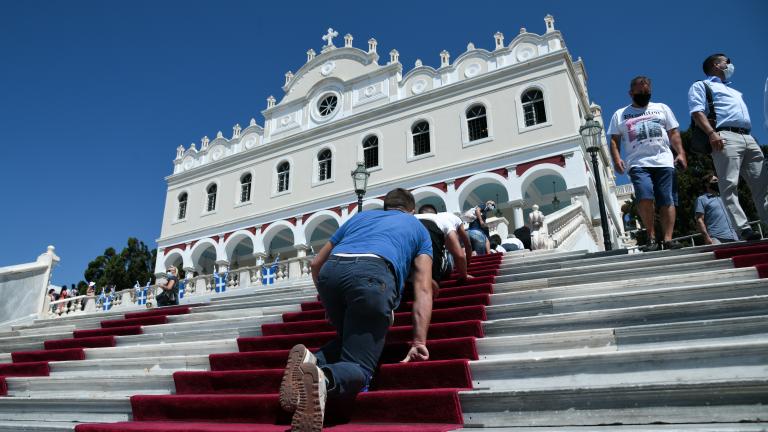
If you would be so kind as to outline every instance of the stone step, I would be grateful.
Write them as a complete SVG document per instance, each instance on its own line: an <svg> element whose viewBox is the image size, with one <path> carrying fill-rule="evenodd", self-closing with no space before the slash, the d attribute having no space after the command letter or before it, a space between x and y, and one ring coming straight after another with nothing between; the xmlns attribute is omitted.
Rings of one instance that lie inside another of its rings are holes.
<svg viewBox="0 0 768 432"><path fill-rule="evenodd" d="M74 423L70 422L59 422L47 421L44 419L40 419L37 421L0 421L0 432L65 432L74 431Z"/></svg>
<svg viewBox="0 0 768 432"><path fill-rule="evenodd" d="M622 255L562 261L539 264L526 263L522 265L512 263L501 265L500 274L505 275L547 272L555 276L561 274L578 274L596 272L609 271L617 269L650 267L664 265L710 261L714 260L714 253L707 253L657 256L648 254L642 254Z"/></svg>
<svg viewBox="0 0 768 432"><path fill-rule="evenodd" d="M714 343L732 343L768 340L768 316L761 315L734 318L708 319L669 323L630 325L622 327L609 327L580 330L571 330L517 335L513 336L490 336L476 340L480 360L527 358L540 358L550 356L596 352L613 352L627 349L695 346L703 346Z"/></svg>
<svg viewBox="0 0 768 432"><path fill-rule="evenodd" d="M218 339L208 340L200 340L185 342L157 343L156 340L144 345L135 345L100 348L89 348L85 349L85 356L88 360L111 359L121 359L151 357L170 356L206 355L216 353L237 352L238 348L235 338L228 338L227 335L219 334Z"/></svg>
<svg viewBox="0 0 768 432"><path fill-rule="evenodd" d="M538 287L546 287L583 284L599 282L629 280L646 277L667 275L671 276L696 273L721 269L732 269L733 265L730 259L714 260L648 267L617 269L606 271L595 269L588 271L583 267L577 272L569 272L570 269L547 272L535 272L516 275L504 275L496 277L496 283L505 283L527 281ZM555 275L558 271L560 276Z"/></svg>
<svg viewBox="0 0 768 432"><path fill-rule="evenodd" d="M110 373L100 377L95 375L73 376L25 377L12 377L6 378L8 389L8 397L29 397L33 396L37 398L50 397L60 398L65 397L90 398L113 397L129 397L136 394L170 394L176 392L171 371L149 371L136 373Z"/></svg>
<svg viewBox="0 0 768 432"><path fill-rule="evenodd" d="M768 306L768 296L758 296L652 305L564 313L501 319L484 322L484 331L487 336L518 335L537 333L547 333L559 331L582 330L610 327L620 327L645 324L657 324L712 319L754 316L763 316Z"/></svg>
<svg viewBox="0 0 768 432"><path fill-rule="evenodd" d="M677 423L685 424L698 423L732 423L760 421L768 416L768 407L765 402L768 391L768 380L703 381L669 384L609 386L598 388L585 388L577 387L561 389L506 391L489 391L485 390L460 392L465 427L551 427L579 425L596 427L602 425L626 424Z"/></svg>
<svg viewBox="0 0 768 432"><path fill-rule="evenodd" d="M44 397L38 397L18 398L9 397L0 399L0 422L17 421L39 421L42 416L46 422L114 422L131 420L131 406L128 397L100 398Z"/></svg>
<svg viewBox="0 0 768 432"><path fill-rule="evenodd" d="M586 426L528 427L512 427L462 428L457 431L468 432L477 431L478 429L487 430L494 432L589 432L602 431L611 432L615 431L620 432L764 432L768 431L768 422L760 422L758 423L705 423L668 425L670 424L625 425L613 424L609 426Z"/></svg>
<svg viewBox="0 0 768 432"><path fill-rule="evenodd" d="M491 305L485 309L490 320L548 314L560 314L585 311L624 308L652 305L659 305L697 301L768 295L768 279L758 279L749 281L723 282L680 287L645 289L637 287L626 289L619 288L607 293L588 292L580 296L578 292L570 293L565 290L557 290L551 293L545 292L530 293L522 292L503 294L495 294L491 296Z"/></svg>
<svg viewBox="0 0 768 432"><path fill-rule="evenodd" d="M637 287L643 288L652 287L660 288L665 287L681 287L704 283L711 283L721 281L731 281L752 280L760 278L757 271L753 266L744 268L734 268L677 275L670 275L660 276L646 275L646 277L624 280L588 283L575 285L556 285L550 287L546 280L537 280L517 282L499 283L494 284L493 290L495 294L511 293L524 291L531 292L542 290L549 292L556 292L560 290L564 292L597 292Z"/></svg>
<svg viewBox="0 0 768 432"><path fill-rule="evenodd" d="M166 354L142 357L108 358L89 359L78 361L61 361L49 363L51 376L58 377L109 376L113 374L149 373L154 372L170 372L182 370L209 370L209 354L181 355L173 355L175 352L183 352L177 346L175 350L169 350Z"/></svg>
<svg viewBox="0 0 768 432"><path fill-rule="evenodd" d="M522 359L481 360L470 362L474 389L488 389L496 391L507 390L557 389L572 388L595 388L622 385L670 384L679 382L744 380L768 378L768 338L757 342L714 344L696 347L670 347L578 354Z"/></svg>

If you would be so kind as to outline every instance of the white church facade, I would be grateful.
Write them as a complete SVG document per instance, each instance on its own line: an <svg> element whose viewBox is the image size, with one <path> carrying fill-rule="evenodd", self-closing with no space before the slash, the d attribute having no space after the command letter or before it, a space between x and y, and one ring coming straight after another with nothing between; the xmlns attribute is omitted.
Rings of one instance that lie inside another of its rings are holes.
<svg viewBox="0 0 768 432"><path fill-rule="evenodd" d="M559 215L562 220L552 233L586 229L594 241L578 245L595 251L601 246L600 217L594 176L578 130L589 112L602 124L600 107L589 102L584 62L572 58L551 16L546 16L544 35L529 33L524 29L508 43L502 33L495 33L491 51L468 44L466 51L453 59L447 51L440 52L440 67L435 69L418 62L405 73L396 50L389 51L386 63L380 61L376 39L368 40L366 49L355 48L351 34L343 37L343 47L333 45L337 33L329 29L321 52L307 51L307 61L296 73L286 72L283 98L268 97L262 127L254 118L246 128L236 124L229 139L219 132L215 139L178 148L172 174L166 178L168 187L155 271L174 264L189 274L210 274L215 269L249 268L278 257L289 265L284 272L307 275L308 253L322 245L337 227L358 211L350 173L361 160L371 174L362 210L382 207L381 197L393 187L411 189L419 204L430 203L446 211L460 212L488 199L496 200L510 231L523 225L534 203L546 215ZM611 240L619 245L622 227L607 150L603 144L599 157Z"/></svg>

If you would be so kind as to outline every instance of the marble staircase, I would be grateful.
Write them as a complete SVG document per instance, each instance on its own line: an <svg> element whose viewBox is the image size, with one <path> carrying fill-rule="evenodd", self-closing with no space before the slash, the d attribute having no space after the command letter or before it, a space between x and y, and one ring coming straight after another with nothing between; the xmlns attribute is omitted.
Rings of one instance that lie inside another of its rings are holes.
<svg viewBox="0 0 768 432"><path fill-rule="evenodd" d="M469 362L473 389L459 392L464 428L524 431L585 431L589 430L650 431L755 431L768 429L768 280L765 267L744 264L740 258L718 256L719 247L699 247L649 253L592 254L584 252L512 253L505 256L494 276L479 276L465 284L482 284L492 278L492 292L483 303L487 319L481 323L484 337L476 339L477 359ZM49 376L6 376L7 395L0 398L0 431L72 431L78 423L127 421L132 418L129 396L175 394L173 372L210 370L209 354L238 352L237 338L262 336L262 325L283 322L283 314L301 311L300 303L317 301L313 286L305 285L236 290L190 307L189 313L167 316L166 323L142 326L140 334L114 336L114 346L84 349L84 360L51 361ZM44 349L45 341L72 339L72 331L99 329L103 320L122 318L122 312L101 312L92 314L37 321L0 332L0 364L12 362L12 352ZM758 262L768 264L768 258L757 257ZM768 247L768 241L752 245ZM466 296L469 303L478 297Z"/></svg>

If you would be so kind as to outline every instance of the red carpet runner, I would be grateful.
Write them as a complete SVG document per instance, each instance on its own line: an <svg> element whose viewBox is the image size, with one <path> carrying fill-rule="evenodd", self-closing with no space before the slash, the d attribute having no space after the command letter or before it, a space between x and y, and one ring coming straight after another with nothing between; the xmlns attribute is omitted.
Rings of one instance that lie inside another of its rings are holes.
<svg viewBox="0 0 768 432"><path fill-rule="evenodd" d="M0 395L7 395L7 388L5 377L16 377L49 376L50 372L49 361L61 361L84 360L85 356L84 348L110 347L115 346L115 336L124 335L134 335L143 333L139 323L148 320L154 324L165 323L167 315L188 314L191 306L186 306L159 308L148 311L129 313L124 315L125 319L106 320L101 322L101 329L85 330L74 330L72 339L62 339L45 341L43 350L11 352L12 363L0 364Z"/></svg>
<svg viewBox="0 0 768 432"><path fill-rule="evenodd" d="M361 393L353 403L328 403L325 428L336 431L416 431L423 432L456 430L464 423L457 391L473 387L468 361L478 359L475 339L483 336L482 321L486 319L485 307L489 302L493 280L501 261L500 254L475 259L471 268L484 276L465 283L446 282L434 307L428 342L431 358L428 362L400 364L408 349L407 341L412 338L411 297L405 298L387 338L380 368L369 392ZM83 424L76 427L76 432L142 431L146 432L179 431L211 432L284 431L289 428L290 415L280 409L277 393L288 351L295 344L302 343L315 350L334 337L334 330L325 320L321 302L302 303L302 312L284 314L282 323L262 325L262 337L238 338L239 352L209 355L211 372L175 372L174 377L176 395L138 395L131 398L134 421L111 424Z"/></svg>

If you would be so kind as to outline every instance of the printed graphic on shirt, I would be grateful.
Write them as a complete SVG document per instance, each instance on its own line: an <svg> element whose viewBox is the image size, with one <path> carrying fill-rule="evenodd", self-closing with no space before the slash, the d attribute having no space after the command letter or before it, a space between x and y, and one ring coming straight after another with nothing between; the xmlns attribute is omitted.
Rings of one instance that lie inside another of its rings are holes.
<svg viewBox="0 0 768 432"><path fill-rule="evenodd" d="M639 143L636 142L652 138L663 138L663 129L662 120L651 115L644 115L642 116L628 119L626 122L630 142L633 142L635 146Z"/></svg>

